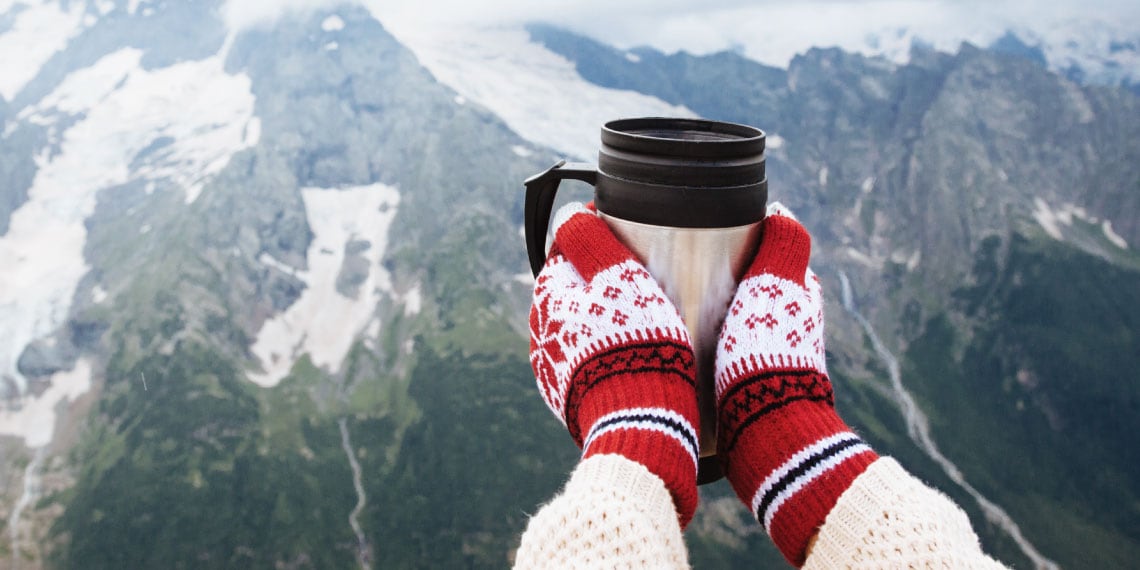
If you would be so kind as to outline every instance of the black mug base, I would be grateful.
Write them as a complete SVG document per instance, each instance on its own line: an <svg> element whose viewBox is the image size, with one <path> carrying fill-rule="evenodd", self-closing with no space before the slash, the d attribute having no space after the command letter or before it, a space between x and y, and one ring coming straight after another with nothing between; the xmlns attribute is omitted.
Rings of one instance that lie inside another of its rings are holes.
<svg viewBox="0 0 1140 570"><path fill-rule="evenodd" d="M697 485L703 485L714 482L724 477L722 470L719 456L713 455L699 458L698 464Z"/></svg>

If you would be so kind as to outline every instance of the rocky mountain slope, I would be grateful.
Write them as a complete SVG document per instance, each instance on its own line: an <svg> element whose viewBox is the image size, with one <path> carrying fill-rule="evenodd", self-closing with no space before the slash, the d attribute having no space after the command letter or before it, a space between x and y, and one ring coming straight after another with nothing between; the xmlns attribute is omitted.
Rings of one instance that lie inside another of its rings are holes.
<svg viewBox="0 0 1140 570"><path fill-rule="evenodd" d="M13 568L280 567L503 567L528 516L561 485L577 451L536 396L526 354L525 321L530 286L521 237L521 181L565 154L587 159L600 121L619 115L692 114L753 124L768 130L771 195L791 206L817 237L814 263L828 290L829 344L841 410L871 441L962 502L990 550L1014 566L1124 566L1140 552L1140 462L1128 436L1140 427L1140 383L1135 379L1140 290L1139 99L1125 90L1077 85L1024 58L966 46L954 54L915 50L906 66L832 50L812 50L779 70L727 53L704 57L618 50L550 27L453 33L388 28L360 7L294 14L269 26L237 31L224 26L217 3L119 2L14 2L0 18L0 44L25 50L0 85L0 379L5 408L0 412L0 564ZM721 483L707 488L688 539L698 567L782 562Z"/></svg>

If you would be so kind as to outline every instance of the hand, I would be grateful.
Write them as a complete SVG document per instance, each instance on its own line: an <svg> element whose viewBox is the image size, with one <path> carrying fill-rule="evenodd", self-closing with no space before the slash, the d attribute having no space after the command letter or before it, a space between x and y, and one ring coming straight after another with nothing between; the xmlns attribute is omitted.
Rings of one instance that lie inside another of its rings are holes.
<svg viewBox="0 0 1140 570"><path fill-rule="evenodd" d="M825 363L823 301L820 281L808 267L811 246L809 234L781 205L770 206L762 232L760 248L731 302L718 343L715 369L718 418L718 450L723 459L726 477L790 562L802 566L810 540L842 492L878 456L835 414L833 394Z"/></svg>
<svg viewBox="0 0 1140 570"><path fill-rule="evenodd" d="M697 432L698 416L695 383L695 360L689 335L678 312L648 271L593 212L577 204L560 211L558 217L568 219L558 228L546 265L537 277L530 316L531 360L541 395L583 451L583 459L595 454L617 453L642 464L664 481L673 496L683 527L696 509Z"/></svg>
<svg viewBox="0 0 1140 570"><path fill-rule="evenodd" d="M788 373L789 377L802 379L784 386L793 392L778 401L784 404L801 398L833 404L831 385L826 376L823 299L819 279L808 266L811 248L810 235L780 203L770 205L763 229L760 248L737 290L727 312L717 346L716 365L716 394L719 407L723 407L726 397L746 386L746 380L759 374ZM720 443L717 448L723 451L735 443L735 433L724 433L728 440ZM737 407L727 410L730 420L735 420Z"/></svg>

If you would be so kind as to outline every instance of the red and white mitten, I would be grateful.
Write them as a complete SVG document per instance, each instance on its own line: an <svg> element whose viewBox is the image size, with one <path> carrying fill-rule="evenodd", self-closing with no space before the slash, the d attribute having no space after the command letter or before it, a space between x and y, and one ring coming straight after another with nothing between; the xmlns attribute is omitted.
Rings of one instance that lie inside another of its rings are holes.
<svg viewBox="0 0 1140 570"><path fill-rule="evenodd" d="M716 359L716 391L718 415L718 448L726 475L738 496L751 510L789 562L799 567L804 563L808 545L841 494L878 456L842 421L833 408L833 392L825 367L823 302L819 280L809 268L810 234L779 205L770 208L764 223L759 251L742 281L729 308L718 344Z"/></svg>
<svg viewBox="0 0 1140 570"><path fill-rule="evenodd" d="M530 319L531 341L530 357L541 395L583 451L583 459L600 454L618 454L641 464L663 480L672 495L682 528L689 522L697 505L698 413L695 384L695 361L691 340L678 312L651 275L596 214L576 203L577 210L557 229L547 262L536 281Z"/></svg>

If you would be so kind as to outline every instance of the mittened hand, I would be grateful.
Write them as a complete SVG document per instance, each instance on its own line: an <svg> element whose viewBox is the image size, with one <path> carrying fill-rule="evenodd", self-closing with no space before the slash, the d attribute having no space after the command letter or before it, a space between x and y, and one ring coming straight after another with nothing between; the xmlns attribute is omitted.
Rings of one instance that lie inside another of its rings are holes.
<svg viewBox="0 0 1140 570"><path fill-rule="evenodd" d="M771 205L764 223L760 249L746 273L729 307L718 343L716 361L716 391L719 401L733 383L752 373L763 371L808 371L826 375L824 336L824 313L820 281L808 267L811 245L809 233L779 203ZM818 398L830 400L830 389L827 394L817 393Z"/></svg>
<svg viewBox="0 0 1140 570"><path fill-rule="evenodd" d="M579 373L583 365L606 351L625 344L643 342L673 345L679 352L692 351L688 333L677 310L656 282L636 258L595 214L579 204L570 204L571 215L564 209L556 216L567 218L559 226L545 266L537 277L530 317L532 366L536 374L541 394L549 407L567 426L580 445L585 434L576 434L571 415L577 411L567 406L575 373Z"/></svg>
<svg viewBox="0 0 1140 570"><path fill-rule="evenodd" d="M824 363L823 304L820 282L808 267L811 240L806 230L779 205L770 208L763 227L760 249L742 281L729 308L718 344L716 360L716 392L718 415L718 448L728 480L792 565L803 565L808 544L838 498L877 456L834 412L832 387Z"/></svg>
<svg viewBox="0 0 1140 570"><path fill-rule="evenodd" d="M567 219L558 229L545 266L537 278L530 317L531 361L543 399L568 429L575 442L583 449L583 458L602 453L617 453L642 464L663 480L673 496L682 525L687 523L696 507L697 431L698 417L695 383L695 361L690 337L676 309L646 269L594 213L579 205L570 205L555 217Z"/></svg>

